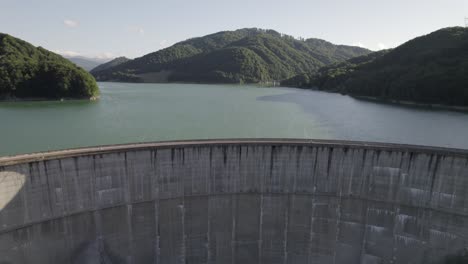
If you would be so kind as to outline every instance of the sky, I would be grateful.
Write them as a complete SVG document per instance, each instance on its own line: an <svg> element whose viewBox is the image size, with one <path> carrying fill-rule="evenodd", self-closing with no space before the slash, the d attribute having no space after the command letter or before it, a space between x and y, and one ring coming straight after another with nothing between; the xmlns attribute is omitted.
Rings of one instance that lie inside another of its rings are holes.
<svg viewBox="0 0 468 264"><path fill-rule="evenodd" d="M326 0L164 0L0 0L0 32L9 34L50 50L63 54L102 58L122 56L133 58L164 48L183 40L222 31L250 27L269 29L297 37L324 39L333 43L360 46L373 50L378 50L397 46L415 37L429 33L441 28L453 26L464 26L464 18L468 16L468 0Z"/></svg>

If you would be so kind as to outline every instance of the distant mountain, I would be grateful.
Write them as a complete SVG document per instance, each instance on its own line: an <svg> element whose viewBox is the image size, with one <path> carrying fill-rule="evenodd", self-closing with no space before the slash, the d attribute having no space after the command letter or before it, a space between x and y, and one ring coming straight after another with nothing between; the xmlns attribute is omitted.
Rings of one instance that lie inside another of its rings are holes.
<svg viewBox="0 0 468 264"><path fill-rule="evenodd" d="M31 98L46 99L75 98L79 99L90 98L97 96L99 92L95 79L87 72L64 58L41 47L37 48L30 44L22 40L13 37L9 35L0 33L0 99Z"/></svg>
<svg viewBox="0 0 468 264"><path fill-rule="evenodd" d="M98 81L164 82L192 82L215 83L237 83L242 82L251 83L266 82L288 78L298 74L315 70L322 66L354 57L370 53L369 50L357 47L337 45L321 40L314 39L298 40L290 36L284 35L272 30L252 29L242 29L234 31L225 31L180 42L170 47L98 72L92 72Z"/></svg>
<svg viewBox="0 0 468 264"><path fill-rule="evenodd" d="M455 27L442 29L427 35L413 39L394 49L371 54L367 56L351 59L345 62L321 68L316 72L296 76L281 83L284 85L298 87L313 87L323 90L338 92L359 96L364 96L381 100L402 101L409 101L427 104L436 104L468 106L468 28Z"/></svg>
<svg viewBox="0 0 468 264"><path fill-rule="evenodd" d="M89 58L88 57L80 56L79 56L63 56L67 59L89 72L90 71L96 67L100 65L109 61L110 59Z"/></svg>
<svg viewBox="0 0 468 264"><path fill-rule="evenodd" d="M90 71L92 74L96 74L101 71L117 66L126 62L127 62L131 60L125 57L119 57L100 65L94 68Z"/></svg>

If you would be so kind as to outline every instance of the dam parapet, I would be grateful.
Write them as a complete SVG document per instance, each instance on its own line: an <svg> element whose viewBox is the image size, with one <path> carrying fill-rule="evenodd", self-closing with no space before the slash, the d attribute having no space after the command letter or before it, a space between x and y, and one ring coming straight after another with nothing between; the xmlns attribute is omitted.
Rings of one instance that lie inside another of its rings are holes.
<svg viewBox="0 0 468 264"><path fill-rule="evenodd" d="M443 263L444 259L465 249L468 243L468 151L461 150L373 143L306 140L254 140L183 141L99 147L0 158L0 263L264 263Z"/></svg>

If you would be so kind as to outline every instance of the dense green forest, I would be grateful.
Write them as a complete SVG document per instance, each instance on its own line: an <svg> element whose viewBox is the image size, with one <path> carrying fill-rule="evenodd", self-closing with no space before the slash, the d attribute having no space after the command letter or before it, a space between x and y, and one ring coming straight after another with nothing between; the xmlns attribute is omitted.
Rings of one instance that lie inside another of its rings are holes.
<svg viewBox="0 0 468 264"><path fill-rule="evenodd" d="M72 98L89 98L96 97L99 93L98 87L94 78L87 72L59 55L55 54L40 47L37 48L30 44L22 40L13 37L9 35L0 33L0 99L29 98L45 98L49 99Z"/></svg>
<svg viewBox="0 0 468 264"><path fill-rule="evenodd" d="M322 67L313 72L300 74L288 79L281 81L281 85L302 88L316 88L319 90L335 91L339 92L343 89L342 85L349 77L352 73L364 65L371 62L387 53L390 50L384 50L382 51L374 52L367 55L357 57L338 63Z"/></svg>
<svg viewBox="0 0 468 264"><path fill-rule="evenodd" d="M410 101L428 104L438 104L468 106L468 29L459 27L442 29L427 35L419 37L405 43L397 48L351 59L345 62L324 67L315 72L299 75L283 81L281 85L297 87L308 87L358 96L367 96L383 100L400 101Z"/></svg>
<svg viewBox="0 0 468 264"><path fill-rule="evenodd" d="M315 39L299 40L272 30L252 29L241 29L234 31L226 31L213 34L180 42L170 47L118 65L107 69L92 72L97 80L104 81L162 82L192 82L215 83L258 83L289 78L300 73L313 71L322 66L369 53L369 50L350 46L337 45L321 40Z"/></svg>
<svg viewBox="0 0 468 264"><path fill-rule="evenodd" d="M116 58L103 64L99 65L91 70L90 72L93 74L96 74L101 71L117 66L126 62L130 61L131 60L125 57L118 57Z"/></svg>

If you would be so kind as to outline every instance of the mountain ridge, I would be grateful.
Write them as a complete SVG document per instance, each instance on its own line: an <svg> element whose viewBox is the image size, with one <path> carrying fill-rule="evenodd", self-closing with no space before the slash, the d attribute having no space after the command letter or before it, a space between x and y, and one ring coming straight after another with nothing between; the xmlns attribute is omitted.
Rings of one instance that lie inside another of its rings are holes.
<svg viewBox="0 0 468 264"><path fill-rule="evenodd" d="M285 79L299 73L317 69L322 66L356 56L370 53L371 51L357 47L342 45L336 45L323 41L325 47L317 47L306 40L298 40L290 36L270 30L251 28L246 28L233 31L223 31L179 42L170 47L151 53L99 72L93 72L98 81L119 81L148 82L151 76L161 75L161 73L166 73L167 77L159 81L164 82L172 82L237 83L241 82L254 83Z"/></svg>
<svg viewBox="0 0 468 264"><path fill-rule="evenodd" d="M324 67L314 73L299 75L281 82L287 86L310 88L314 87L321 90L372 98L385 101L407 101L428 104L436 104L460 106L468 106L468 28L455 27L441 29L408 41L400 46L390 50L372 54L367 56L354 58L342 63ZM355 60L363 60L356 64Z"/></svg>

